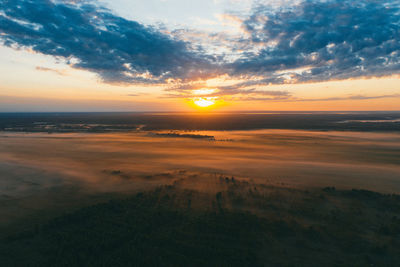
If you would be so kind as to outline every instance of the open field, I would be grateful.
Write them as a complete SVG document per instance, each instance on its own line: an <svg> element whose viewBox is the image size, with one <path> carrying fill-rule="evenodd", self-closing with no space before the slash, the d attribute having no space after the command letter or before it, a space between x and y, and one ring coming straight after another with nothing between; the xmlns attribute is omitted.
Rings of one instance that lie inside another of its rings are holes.
<svg viewBox="0 0 400 267"><path fill-rule="evenodd" d="M136 130L127 132L97 133L41 133L1 132L0 137L0 238L4 241L0 251L0 256L11 266L42 265L78 266L91 261L94 266L104 265L125 266L130 264L169 265L204 265L204 255L209 255L208 264L218 266L270 266L304 266L367 265L371 264L387 266L399 263L400 222L398 218L400 203L400 133L285 130L222 131L148 131Z"/></svg>

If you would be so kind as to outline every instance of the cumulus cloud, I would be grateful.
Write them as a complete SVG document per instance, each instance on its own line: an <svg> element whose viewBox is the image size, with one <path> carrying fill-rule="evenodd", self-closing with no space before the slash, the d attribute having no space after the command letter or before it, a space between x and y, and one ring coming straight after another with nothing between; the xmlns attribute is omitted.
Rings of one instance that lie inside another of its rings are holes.
<svg viewBox="0 0 400 267"><path fill-rule="evenodd" d="M28 48L36 52L65 59L72 67L88 70L97 73L105 82L130 83L163 83L170 79L182 81L208 77L211 71L215 71L211 56L205 57L191 47L188 43L178 40L151 27L145 26L135 21L127 20L114 14L110 11L90 1L60 1L42 0L38 1L28 0L0 0L0 37L4 45L19 48Z"/></svg>
<svg viewBox="0 0 400 267"><path fill-rule="evenodd" d="M366 76L374 76L389 75L400 71L400 6L397 1L379 0L354 1L346 0L327 0L323 1L307 0L295 5L274 9L269 6L258 6L250 17L244 21L244 26L250 37L241 41L246 43L257 45L261 48L254 52L245 53L241 58L231 64L233 75L261 76L266 78L261 83L282 83L286 82L323 81L335 79L342 79ZM291 71L299 68L306 68L301 71Z"/></svg>

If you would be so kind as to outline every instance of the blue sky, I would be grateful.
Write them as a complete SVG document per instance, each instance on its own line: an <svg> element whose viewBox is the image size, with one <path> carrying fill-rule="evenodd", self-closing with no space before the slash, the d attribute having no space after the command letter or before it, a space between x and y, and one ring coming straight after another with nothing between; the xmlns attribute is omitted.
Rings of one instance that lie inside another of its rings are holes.
<svg viewBox="0 0 400 267"><path fill-rule="evenodd" d="M147 1L133 0L121 0L111 1L102 0L102 3L113 10L118 14L129 19L140 21L146 24L153 24L164 23L168 27L174 28L181 27L188 27L200 29L207 29L216 30L216 26L221 28L219 22L218 15L228 13L236 13L241 14L248 13L254 4L252 1L245 0L241 1L237 0L213 0L195 1L173 0L151 0Z"/></svg>

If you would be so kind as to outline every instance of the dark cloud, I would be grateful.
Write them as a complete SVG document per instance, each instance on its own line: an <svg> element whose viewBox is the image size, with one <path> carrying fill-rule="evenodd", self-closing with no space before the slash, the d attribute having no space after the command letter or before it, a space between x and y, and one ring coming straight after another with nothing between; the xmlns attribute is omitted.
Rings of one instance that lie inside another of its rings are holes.
<svg viewBox="0 0 400 267"><path fill-rule="evenodd" d="M66 59L67 63L74 67L91 71L99 74L105 82L150 83L162 83L171 78L177 80L191 80L208 76L211 71L215 71L211 57L201 56L199 52L192 49L190 44L175 39L168 35L162 33L155 28L147 27L137 22L128 20L115 15L108 10L88 1L12 0L0 0L0 37L4 45L19 48L29 48L36 52Z"/></svg>
<svg viewBox="0 0 400 267"><path fill-rule="evenodd" d="M265 77L264 84L274 83L314 81L324 81L334 79L343 79L364 76L375 76L388 75L400 72L400 11L398 1L378 0L355 1L343 0L332 0L322 1L306 0L297 5L279 9L273 9L267 6L260 6L255 9L253 14L243 24L250 38L241 40L243 42L263 47L255 52L249 52L230 65L233 75L250 76L255 75ZM305 68L294 72L289 70Z"/></svg>

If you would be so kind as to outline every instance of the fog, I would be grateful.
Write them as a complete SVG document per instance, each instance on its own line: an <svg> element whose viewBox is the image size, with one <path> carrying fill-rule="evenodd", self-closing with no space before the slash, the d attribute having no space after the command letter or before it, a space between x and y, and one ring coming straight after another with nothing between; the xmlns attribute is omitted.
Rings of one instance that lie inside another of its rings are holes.
<svg viewBox="0 0 400 267"><path fill-rule="evenodd" d="M335 186L341 188L361 188L384 192L400 193L400 135L393 133L323 132L284 130L259 130L257 131L212 131L184 132L186 134L215 136L215 140L207 140L192 138L158 136L147 132L99 134L84 134L2 133L0 140L0 155L1 193L3 197L15 197L32 194L44 189L66 185L80 186L88 190L105 192L110 191L126 191L140 189L147 186L174 182L173 173L184 171L201 175L226 175L250 179L260 183L290 186L316 187L325 186Z"/></svg>

